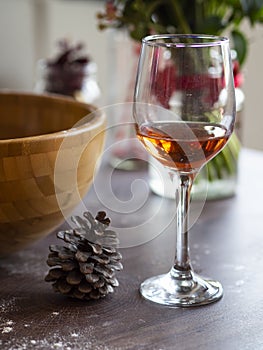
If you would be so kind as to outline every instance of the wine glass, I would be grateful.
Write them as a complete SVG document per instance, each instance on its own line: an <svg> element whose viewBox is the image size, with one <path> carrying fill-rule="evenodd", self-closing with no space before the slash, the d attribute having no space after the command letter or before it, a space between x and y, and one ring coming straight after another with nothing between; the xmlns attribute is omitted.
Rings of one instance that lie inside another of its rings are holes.
<svg viewBox="0 0 263 350"><path fill-rule="evenodd" d="M160 162L168 171L171 179L175 184L177 211L177 226L175 260L172 269L166 274L152 277L143 282L140 287L140 292L144 298L160 304L185 307L203 305L219 300L222 296L223 290L219 282L198 276L193 270L190 262L188 241L190 194L193 181L201 168L225 146L233 131L235 116L235 94L228 38L205 35L168 35L164 34L148 36L142 40L142 44L135 88L133 111L137 136L148 152Z"/></svg>

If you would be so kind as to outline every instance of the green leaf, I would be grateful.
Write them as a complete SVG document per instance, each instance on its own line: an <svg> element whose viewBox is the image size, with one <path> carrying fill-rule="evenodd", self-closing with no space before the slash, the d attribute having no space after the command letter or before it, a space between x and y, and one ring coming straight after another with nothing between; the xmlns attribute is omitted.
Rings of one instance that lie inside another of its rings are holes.
<svg viewBox="0 0 263 350"><path fill-rule="evenodd" d="M209 34L215 34L213 35L220 33L224 27L223 23L222 25L222 20L220 16L213 15L208 17L207 17L199 27L198 30L200 33Z"/></svg>
<svg viewBox="0 0 263 350"><path fill-rule="evenodd" d="M243 64L246 58L247 52L247 40L242 32L239 31L235 29L235 30L232 31L231 34L233 41L235 51L236 50L238 58L238 60L241 66Z"/></svg>
<svg viewBox="0 0 263 350"><path fill-rule="evenodd" d="M149 34L148 28L142 23L138 23L137 26L134 27L134 29L130 30L130 34L131 38L137 41L141 41L141 39Z"/></svg>
<svg viewBox="0 0 263 350"><path fill-rule="evenodd" d="M107 22L107 13L101 15L99 23L101 29L110 27L119 28L127 28L130 34L134 39L139 40L144 36L150 33L162 33L166 32L177 33L201 33L220 35L225 32L228 33L232 30L233 44L237 52L240 63L244 63L247 53L248 46L245 36L246 32L242 26L243 22L247 21L251 28L257 24L263 24L263 0L108 0L104 2L111 1L117 7L116 16L113 20Z"/></svg>
<svg viewBox="0 0 263 350"><path fill-rule="evenodd" d="M263 18L263 0L240 0L240 1L244 15L247 16L252 26L253 25L257 22L257 21L262 22Z"/></svg>

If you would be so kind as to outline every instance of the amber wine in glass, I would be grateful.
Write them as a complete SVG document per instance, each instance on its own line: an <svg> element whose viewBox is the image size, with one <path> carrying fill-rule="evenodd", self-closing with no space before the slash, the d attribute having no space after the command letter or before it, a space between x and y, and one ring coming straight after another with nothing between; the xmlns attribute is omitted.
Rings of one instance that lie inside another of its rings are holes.
<svg viewBox="0 0 263 350"><path fill-rule="evenodd" d="M201 168L225 146L233 131L235 116L235 94L230 55L229 42L227 38L204 35L152 35L143 39L137 74L134 99L134 115L137 136L148 152L160 162L168 171L172 180L176 175L180 187L174 191L178 193L176 243L174 264L168 273L150 278L143 282L140 287L140 291L143 297L154 302L166 305L187 307L207 304L218 300L222 297L223 289L219 282L198 276L192 269L189 253L188 236L190 196L193 181Z"/></svg>

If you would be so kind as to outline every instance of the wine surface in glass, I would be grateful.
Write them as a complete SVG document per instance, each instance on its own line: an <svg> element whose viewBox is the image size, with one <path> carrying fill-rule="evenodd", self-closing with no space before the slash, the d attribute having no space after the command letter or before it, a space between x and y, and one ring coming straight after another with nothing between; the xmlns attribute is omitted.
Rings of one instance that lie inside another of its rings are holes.
<svg viewBox="0 0 263 350"><path fill-rule="evenodd" d="M227 130L223 125L203 122L190 122L170 121L168 122L147 122L142 124L136 128L138 138L139 138L149 152L165 166L176 169L181 172L196 172L209 160L221 150L226 143L229 137Z"/></svg>

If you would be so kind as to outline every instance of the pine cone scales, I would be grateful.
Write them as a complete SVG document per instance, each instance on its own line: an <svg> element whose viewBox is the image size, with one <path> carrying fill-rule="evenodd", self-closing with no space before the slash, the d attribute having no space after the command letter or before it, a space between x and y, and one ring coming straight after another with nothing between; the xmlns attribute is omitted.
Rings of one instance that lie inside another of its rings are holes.
<svg viewBox="0 0 263 350"><path fill-rule="evenodd" d="M61 293L75 298L88 300L101 298L114 291L114 287L119 285L118 281L115 276L115 271L122 270L122 265L120 261L122 257L117 250L118 239L116 232L108 229L110 221L105 212L99 212L95 218L88 212L83 214L84 218L76 216L71 219L77 226L75 229L58 232L57 237L65 241L68 246L50 245L50 254L49 252L47 263L51 268L45 279L48 282L52 282L54 290Z"/></svg>

